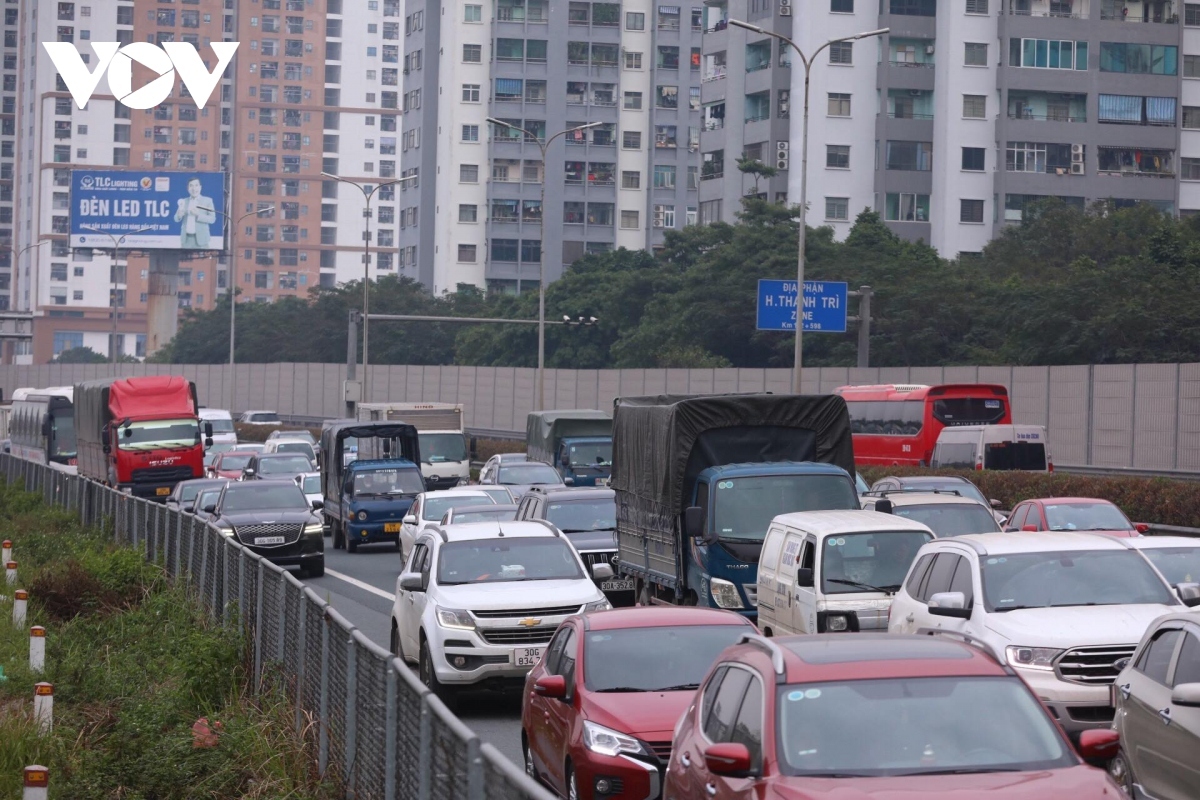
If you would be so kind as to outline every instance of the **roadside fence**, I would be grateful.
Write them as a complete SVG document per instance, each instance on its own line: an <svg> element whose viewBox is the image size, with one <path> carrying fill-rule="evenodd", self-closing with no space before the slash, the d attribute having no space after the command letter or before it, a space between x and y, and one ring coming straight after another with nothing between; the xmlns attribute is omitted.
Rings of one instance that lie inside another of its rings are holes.
<svg viewBox="0 0 1200 800"><path fill-rule="evenodd" d="M344 786L346 797L363 800L551 800L552 796L491 745L483 742L415 677L408 667L372 641L290 573L264 559L192 515L124 494L99 483L7 454L0 454L0 472L9 483L41 494L46 503L77 513L82 523L110 532L115 541L142 550L147 560L161 566L172 580L184 583L211 618L242 631L255 692L273 683L283 688L294 709L293 724L316 755L319 774Z"/></svg>

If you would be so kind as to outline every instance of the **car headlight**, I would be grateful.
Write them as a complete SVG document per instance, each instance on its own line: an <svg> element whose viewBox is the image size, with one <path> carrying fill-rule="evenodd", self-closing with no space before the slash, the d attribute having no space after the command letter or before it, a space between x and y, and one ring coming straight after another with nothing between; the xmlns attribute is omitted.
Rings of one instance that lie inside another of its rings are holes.
<svg viewBox="0 0 1200 800"><path fill-rule="evenodd" d="M1051 671L1055 660L1063 651L1059 649L1015 646L1007 646L1006 655L1008 661L1011 665L1024 668Z"/></svg>
<svg viewBox="0 0 1200 800"><path fill-rule="evenodd" d="M740 609L744 607L735 584L719 578L711 578L710 583L711 596L718 607L726 609Z"/></svg>
<svg viewBox="0 0 1200 800"><path fill-rule="evenodd" d="M826 616L826 630L829 632L844 632L849 630L849 622L848 617L844 614L830 614Z"/></svg>
<svg viewBox="0 0 1200 800"><path fill-rule="evenodd" d="M310 523L305 525L303 533L307 535L322 534L324 529L322 523Z"/></svg>
<svg viewBox="0 0 1200 800"><path fill-rule="evenodd" d="M475 624L473 619L467 611L450 609L438 609L437 614L438 623L443 627L448 628L471 630L475 630Z"/></svg>
<svg viewBox="0 0 1200 800"><path fill-rule="evenodd" d="M588 750L607 756L616 756L622 753L642 755L649 755L639 740L634 737L621 733L585 720L583 724L583 737L584 743Z"/></svg>
<svg viewBox="0 0 1200 800"><path fill-rule="evenodd" d="M232 527L217 526L217 530L221 535L229 537L233 536L233 531Z"/></svg>
<svg viewBox="0 0 1200 800"><path fill-rule="evenodd" d="M584 612L610 610L612 607L611 603L606 599L601 600L589 603L584 606Z"/></svg>
<svg viewBox="0 0 1200 800"><path fill-rule="evenodd" d="M368 517L367 511L363 510L358 512L357 517L358 521L366 521Z"/></svg>

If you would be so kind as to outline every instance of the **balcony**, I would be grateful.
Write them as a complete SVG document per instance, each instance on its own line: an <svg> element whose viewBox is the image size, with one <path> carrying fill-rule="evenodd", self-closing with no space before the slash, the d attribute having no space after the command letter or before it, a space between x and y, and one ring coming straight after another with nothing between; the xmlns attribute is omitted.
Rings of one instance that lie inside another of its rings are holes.
<svg viewBox="0 0 1200 800"><path fill-rule="evenodd" d="M1113 176L1163 178L1171 179L1175 178L1174 158L1175 154L1173 150L1154 150L1135 147L1119 147L1099 146L1098 151L1098 170L1100 174Z"/></svg>
<svg viewBox="0 0 1200 800"><path fill-rule="evenodd" d="M1134 0L1129 0L1120 5L1104 3L1101 10L1101 19L1114 22L1139 23L1178 24L1178 14L1174 3L1169 0L1165 2L1138 2Z"/></svg>
<svg viewBox="0 0 1200 800"><path fill-rule="evenodd" d="M1089 14L1089 0L1009 0L1003 7L1007 14L1017 16L1052 18L1087 18Z"/></svg>
<svg viewBox="0 0 1200 800"><path fill-rule="evenodd" d="M1007 112L1008 119L1019 120L1061 122L1087 122L1087 94L1060 94L1040 92L1018 92L1010 90Z"/></svg>

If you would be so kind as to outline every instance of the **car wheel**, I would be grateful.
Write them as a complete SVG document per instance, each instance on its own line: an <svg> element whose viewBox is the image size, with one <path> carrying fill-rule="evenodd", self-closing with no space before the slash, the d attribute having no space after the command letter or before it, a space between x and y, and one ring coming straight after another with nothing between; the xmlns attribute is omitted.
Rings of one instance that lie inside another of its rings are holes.
<svg viewBox="0 0 1200 800"><path fill-rule="evenodd" d="M310 578L318 578L323 577L325 570L323 555L310 564L306 569L307 576Z"/></svg>
<svg viewBox="0 0 1200 800"><path fill-rule="evenodd" d="M1121 788L1129 798L1134 798L1134 779L1132 769L1126 752L1123 747L1118 750L1118 754L1110 761L1107 770L1110 776Z"/></svg>
<svg viewBox="0 0 1200 800"><path fill-rule="evenodd" d="M452 713L456 708L456 692L454 688L441 683L438 679L432 663L432 656L426 640L422 637L420 645L419 664L419 675L422 683L444 703Z"/></svg>
<svg viewBox="0 0 1200 800"><path fill-rule="evenodd" d="M578 800L579 796L576 775L570 764L568 764L566 769L567 773L567 800Z"/></svg>
<svg viewBox="0 0 1200 800"><path fill-rule="evenodd" d="M403 658L400 648L398 627L393 620L390 635L390 644L391 652L394 656Z"/></svg>
<svg viewBox="0 0 1200 800"><path fill-rule="evenodd" d="M534 764L531 751L526 737L522 734L522 749L525 772L527 776L536 782L541 783Z"/></svg>
<svg viewBox="0 0 1200 800"><path fill-rule="evenodd" d="M355 553L358 549L359 543L357 540L353 540L347 537L345 543L347 552L351 553Z"/></svg>

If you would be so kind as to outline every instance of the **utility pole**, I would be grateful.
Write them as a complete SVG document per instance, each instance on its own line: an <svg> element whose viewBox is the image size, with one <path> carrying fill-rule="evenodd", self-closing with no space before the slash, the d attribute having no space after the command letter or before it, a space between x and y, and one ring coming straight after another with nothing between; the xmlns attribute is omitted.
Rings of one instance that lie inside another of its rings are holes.
<svg viewBox="0 0 1200 800"><path fill-rule="evenodd" d="M869 364L870 336L871 322L871 300L874 292L871 286L861 286L858 291L859 299L857 368L867 368Z"/></svg>
<svg viewBox="0 0 1200 800"><path fill-rule="evenodd" d="M355 392L351 390L356 384L357 348L357 326L362 315L357 309L350 309L349 314L347 349L347 364L346 381L344 385L344 399L347 417L352 419L355 415L356 403L361 399L361 387Z"/></svg>

